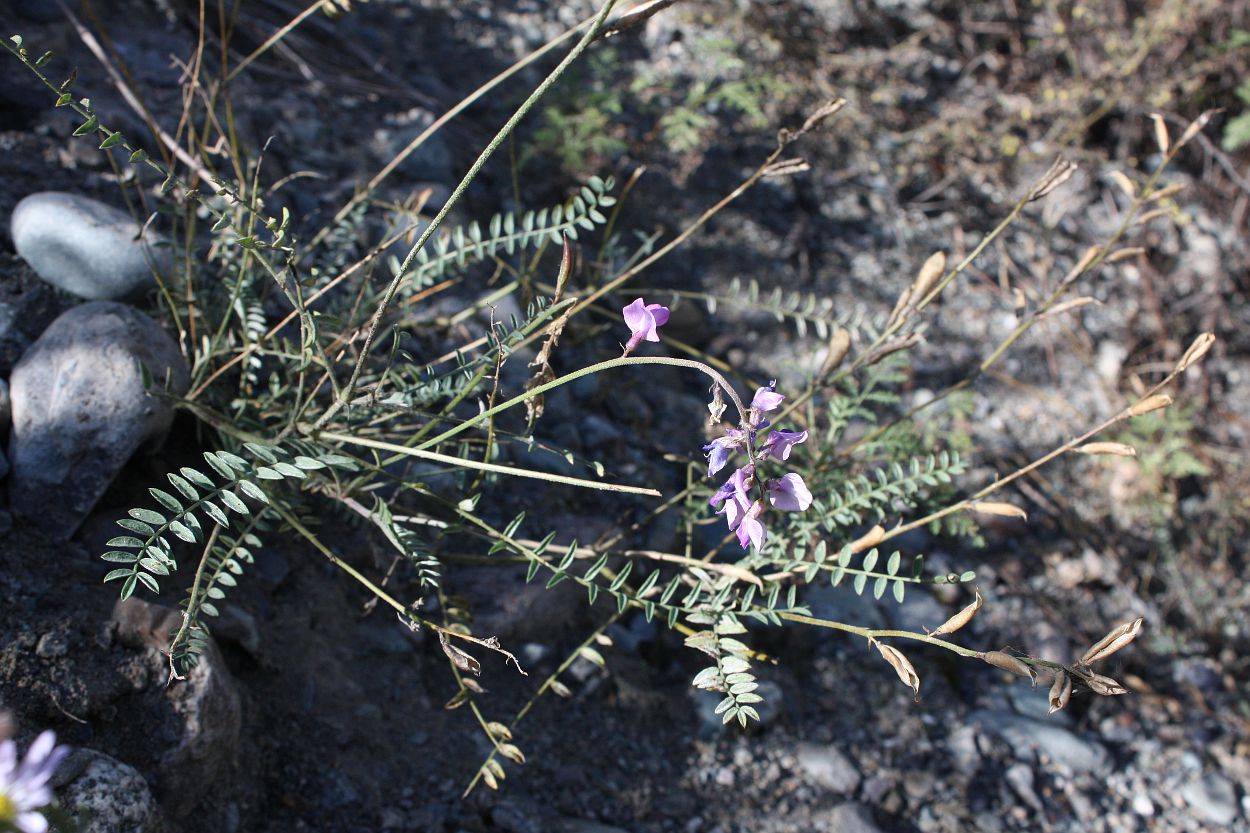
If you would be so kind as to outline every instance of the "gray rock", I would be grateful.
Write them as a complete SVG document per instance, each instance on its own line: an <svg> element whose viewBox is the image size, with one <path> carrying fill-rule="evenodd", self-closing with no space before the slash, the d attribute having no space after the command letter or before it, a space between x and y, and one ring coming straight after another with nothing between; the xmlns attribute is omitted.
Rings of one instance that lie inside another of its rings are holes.
<svg viewBox="0 0 1250 833"><path fill-rule="evenodd" d="M1234 786L1228 779L1218 773L1209 773L1201 778L1190 782L1182 788L1181 795L1197 817L1213 825L1224 826L1231 824L1238 815L1238 809Z"/></svg>
<svg viewBox="0 0 1250 833"><path fill-rule="evenodd" d="M796 752L797 761L803 771L812 781L833 792L841 794L853 794L858 788L861 781L861 775L854 763L835 746L810 743L800 743Z"/></svg>
<svg viewBox="0 0 1250 833"><path fill-rule="evenodd" d="M0 433L8 429L11 419L11 401L8 382L4 379L0 379Z"/></svg>
<svg viewBox="0 0 1250 833"><path fill-rule="evenodd" d="M412 179L439 182L452 182L454 160L451 148L442 132L436 132L427 139L411 154L400 163L397 170ZM403 113L386 119L387 126L376 131L373 137L372 149L384 162L388 162L403 150L412 141L433 123L435 116L427 110L418 107Z"/></svg>
<svg viewBox="0 0 1250 833"><path fill-rule="evenodd" d="M555 824L555 833L629 833L621 828L587 820L565 818L557 820Z"/></svg>
<svg viewBox="0 0 1250 833"><path fill-rule="evenodd" d="M23 198L15 207L11 221L11 231L15 249L43 280L87 300L115 300L138 294L154 285L152 270L168 274L168 256L165 250L151 245L159 239L149 230L140 238L141 226L126 212L92 199L64 192L40 192Z"/></svg>
<svg viewBox="0 0 1250 833"><path fill-rule="evenodd" d="M862 803L854 802L847 802L834 807L825 814L818 829L832 831L839 833L881 833L880 829L874 820L871 809Z"/></svg>
<svg viewBox="0 0 1250 833"><path fill-rule="evenodd" d="M75 751L63 766L77 766L78 774L57 792L61 806L80 820L79 833L159 833L165 829L161 814L148 783L135 769L102 753L84 749Z"/></svg>
<svg viewBox="0 0 1250 833"><path fill-rule="evenodd" d="M968 722L981 726L984 730L1000 737L1010 746L1018 758L1026 760L1037 754L1044 755L1052 761L1075 772L1104 772L1109 768L1110 755L1100 743L1083 739L1063 727L1004 711L990 710L977 710L969 715Z"/></svg>
<svg viewBox="0 0 1250 833"><path fill-rule="evenodd" d="M948 611L924 588L917 588L906 593L902 604L896 603L889 592L877 603L883 607L886 618L893 628L923 633L927 629L932 630L940 625L963 605L962 604L954 610Z"/></svg>
<svg viewBox="0 0 1250 833"><path fill-rule="evenodd" d="M242 719L240 694L214 642L210 639L197 664L182 681L175 681L162 692L178 724L177 733L160 757L156 792L163 808L173 818L185 818L226 773L237 752ZM171 631L182 621L178 611L132 597L114 605L112 620L119 644L145 652L154 673L168 674L167 649Z"/></svg>
<svg viewBox="0 0 1250 833"><path fill-rule="evenodd" d="M184 393L189 383L186 368L176 344L152 319L125 305L113 302L94 302L75 307L58 318L21 359L10 378L13 420L8 452L12 468L11 496L15 513L38 521L51 534L66 539L73 534L125 463L142 447L159 445L172 422L173 410L166 400L145 393L138 362L145 364L159 385L168 372L173 392Z"/></svg>

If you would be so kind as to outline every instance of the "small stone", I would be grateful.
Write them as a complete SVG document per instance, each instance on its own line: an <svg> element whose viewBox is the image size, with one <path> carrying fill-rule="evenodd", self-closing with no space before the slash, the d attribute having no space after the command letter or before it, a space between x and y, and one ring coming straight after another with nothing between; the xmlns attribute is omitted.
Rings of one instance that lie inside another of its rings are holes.
<svg viewBox="0 0 1250 833"><path fill-rule="evenodd" d="M101 753L79 748L61 767L75 766L79 773L57 793L60 805L79 819L78 833L157 833L165 829L159 809L148 784L134 768Z"/></svg>
<svg viewBox="0 0 1250 833"><path fill-rule="evenodd" d="M1231 824L1238 814L1238 809L1234 786L1228 779L1218 773L1209 773L1201 778L1190 782L1182 788L1181 794L1185 801L1199 818L1214 825L1223 826Z"/></svg>
<svg viewBox="0 0 1250 833"><path fill-rule="evenodd" d="M824 788L836 793L850 795L857 790L861 781L861 775L854 762L833 745L823 745L805 742L799 744L795 755L800 768L812 781Z"/></svg>
<svg viewBox="0 0 1250 833"><path fill-rule="evenodd" d="M173 421L173 408L169 401L145 391L139 364L146 366L160 387L168 372L173 393L184 393L189 382L186 367L176 343L150 318L125 304L103 301L78 305L56 319L24 355L11 375L12 425L9 447L12 483L10 492L15 513L37 521L51 534L65 540L73 534L124 465L142 447L159 445Z"/></svg>
<svg viewBox="0 0 1250 833"><path fill-rule="evenodd" d="M1035 754L1042 754L1051 760L1075 772L1104 772L1110 765L1110 755L1101 744L1083 739L1062 727L1003 711L979 710L968 715L971 722L1000 737L1010 745L1018 759L1029 759Z"/></svg>
<svg viewBox="0 0 1250 833"><path fill-rule="evenodd" d="M1154 816L1156 809L1150 798L1143 792L1136 792L1132 799L1131 806L1134 813L1144 818L1150 818Z"/></svg>
<svg viewBox="0 0 1250 833"><path fill-rule="evenodd" d="M1004 775L1007 783L1017 795L1037 813L1043 813L1044 808L1034 789L1035 776L1032 769L1026 763L1018 762L1009 767Z"/></svg>
<svg viewBox="0 0 1250 833"><path fill-rule="evenodd" d="M42 635L36 645L35 651L37 656L47 659L61 657L68 654L68 641L64 632L54 631Z"/></svg>
<svg viewBox="0 0 1250 833"><path fill-rule="evenodd" d="M871 809L866 805L856 802L847 802L834 807L827 813L819 829L833 831L840 833L882 833L873 818Z"/></svg>
<svg viewBox="0 0 1250 833"><path fill-rule="evenodd" d="M153 286L153 268L162 273L168 273L168 256L164 250L153 246L157 236L145 230L126 212L92 199L64 192L41 192L24 197L17 205L11 218L11 231L15 250L43 280L87 300L115 300L134 296Z"/></svg>

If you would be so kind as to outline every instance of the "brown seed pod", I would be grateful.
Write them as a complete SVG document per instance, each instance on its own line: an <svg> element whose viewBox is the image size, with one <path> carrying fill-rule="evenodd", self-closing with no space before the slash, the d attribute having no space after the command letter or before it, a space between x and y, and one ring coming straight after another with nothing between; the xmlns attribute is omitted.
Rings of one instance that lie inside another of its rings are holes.
<svg viewBox="0 0 1250 833"><path fill-rule="evenodd" d="M1191 366L1202 359L1215 343L1216 339L1212 332L1204 332L1197 337L1182 357L1176 367L1176 372L1180 373L1186 370Z"/></svg>
<svg viewBox="0 0 1250 833"><path fill-rule="evenodd" d="M1137 451L1133 446L1116 442L1090 442L1072 449L1077 453L1089 455L1111 455L1131 457L1137 456Z"/></svg>
<svg viewBox="0 0 1250 833"><path fill-rule="evenodd" d="M904 655L892 646L881 643L875 640L871 640L880 653L894 669L902 682L913 690L915 696L918 697L920 684L920 679L914 668Z"/></svg>
<svg viewBox="0 0 1250 833"><path fill-rule="evenodd" d="M1089 665L1112 655L1135 640L1141 630L1144 623L1144 618L1140 617L1133 621L1117 627L1091 646L1080 659L1080 664Z"/></svg>
<svg viewBox="0 0 1250 833"><path fill-rule="evenodd" d="M1043 198L1068 180L1077 171L1077 166L1060 156L1030 190L1026 198L1030 202Z"/></svg>
<svg viewBox="0 0 1250 833"><path fill-rule="evenodd" d="M1154 125L1155 140L1161 154L1166 156L1170 148L1170 140L1168 130L1165 122L1162 116L1158 113L1152 113L1151 115Z"/></svg>
<svg viewBox="0 0 1250 833"><path fill-rule="evenodd" d="M1107 696L1112 696L1121 695L1127 693L1127 689L1122 686L1119 682L1109 677L1095 673L1089 673L1085 680L1088 687L1097 694Z"/></svg>
<svg viewBox="0 0 1250 833"><path fill-rule="evenodd" d="M1071 678L1065 670L1060 670L1056 676L1049 693L1050 714L1062 709L1068 704L1072 690Z"/></svg>
<svg viewBox="0 0 1250 833"><path fill-rule="evenodd" d="M874 546L879 543L884 539L885 531L883 527L879 525L875 525L862 536L850 543L850 548L852 553L858 553L866 550Z"/></svg>
<svg viewBox="0 0 1250 833"><path fill-rule="evenodd" d="M983 600L979 590L975 590L975 600L966 606L929 634L931 636L936 636L953 633L964 627L973 617L983 605Z"/></svg>
<svg viewBox="0 0 1250 833"><path fill-rule="evenodd" d="M1128 412L1130 416L1140 416L1153 411L1168 407L1173 403L1172 397L1167 394L1155 394L1139 401L1129 408Z"/></svg>
<svg viewBox="0 0 1250 833"><path fill-rule="evenodd" d="M972 504L970 508L974 511L983 514L1018 518L1027 521L1027 513L1019 507L1007 502L981 501Z"/></svg>
<svg viewBox="0 0 1250 833"><path fill-rule="evenodd" d="M984 661L994 666L1012 673L1029 678L1032 682L1036 683L1036 674L1033 668L1016 657L1000 651L989 651L977 655Z"/></svg>
<svg viewBox="0 0 1250 833"><path fill-rule="evenodd" d="M844 360L851 346L851 338L849 332L841 327L837 327L830 337L828 344L828 352L819 372L819 377L823 379L831 375Z"/></svg>

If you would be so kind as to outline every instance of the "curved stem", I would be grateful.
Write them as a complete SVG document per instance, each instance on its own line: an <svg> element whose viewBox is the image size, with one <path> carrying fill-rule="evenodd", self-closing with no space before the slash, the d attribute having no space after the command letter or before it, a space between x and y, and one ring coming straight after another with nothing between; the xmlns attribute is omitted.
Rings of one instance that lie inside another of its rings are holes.
<svg viewBox="0 0 1250 833"><path fill-rule="evenodd" d="M720 373L707 365L694 360L665 357L636 357L631 356L617 358L594 364L548 382L486 410L458 425L416 446L416 450L425 450L463 432L496 414L527 401L550 390L588 375L618 367L633 365L660 364L695 369L712 378L726 393L737 409L740 421L745 427L748 413L741 399L725 377Z"/></svg>

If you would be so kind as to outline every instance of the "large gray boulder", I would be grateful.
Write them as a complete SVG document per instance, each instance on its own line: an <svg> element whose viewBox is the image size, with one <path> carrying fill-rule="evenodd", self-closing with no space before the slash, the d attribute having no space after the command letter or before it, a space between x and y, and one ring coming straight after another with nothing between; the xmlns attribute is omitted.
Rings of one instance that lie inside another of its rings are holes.
<svg viewBox="0 0 1250 833"><path fill-rule="evenodd" d="M151 245L159 239L151 230L144 231L127 212L92 199L65 192L41 192L24 197L15 207L11 221L11 234L16 251L43 280L87 300L117 300L137 295L154 285L152 272L169 273L167 250Z"/></svg>
<svg viewBox="0 0 1250 833"><path fill-rule="evenodd" d="M187 369L176 344L154 320L132 308L116 302L95 302L77 306L57 318L23 356L10 377L12 420L9 448L11 502L16 513L37 522L49 534L64 539L72 535L130 457L142 447L159 445L171 425L174 410L168 400L144 391L139 362L148 368L160 388L168 375L171 392L184 394L189 384Z"/></svg>

